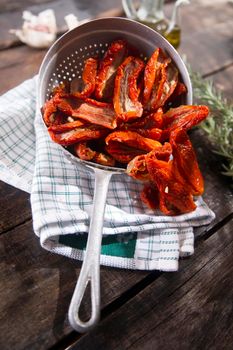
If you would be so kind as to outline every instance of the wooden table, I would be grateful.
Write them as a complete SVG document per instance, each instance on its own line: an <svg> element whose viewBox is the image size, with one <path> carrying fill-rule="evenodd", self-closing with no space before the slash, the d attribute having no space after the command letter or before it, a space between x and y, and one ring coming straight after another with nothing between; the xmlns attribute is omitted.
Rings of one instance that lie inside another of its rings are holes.
<svg viewBox="0 0 233 350"><path fill-rule="evenodd" d="M229 181L221 173L221 158L212 152L212 147L202 131L196 129L192 135L205 181L206 188L204 198L207 203L216 214L216 219L211 225L196 229L195 253L191 258L180 261L179 273L169 273L119 270L105 267L101 268L102 312L100 325L89 334L81 335L72 330L67 319L67 312L81 264L63 257L51 254L43 250L33 232L29 194L23 192L1 182L0 217L0 343L0 350L29 349L126 349L233 349L233 266L232 262L233 244L232 222L233 216L233 201ZM195 0L192 5L182 8L182 44L179 50L181 54L185 54L194 69L200 71L204 77L211 77L217 86L228 98L232 98L233 60L232 50L233 16L233 3L225 0ZM45 51L34 50L18 43L8 35L7 29L16 27L20 23L21 9L30 6L35 10L51 7L55 8L58 17L74 11L78 8L81 17L98 15L102 11L114 9L110 14L121 13L114 7L120 7L120 1L106 1L106 6L93 1L39 1L24 1L18 2L1 1L0 75L1 79L0 92L3 93L37 72ZM60 19L60 29L64 25ZM88 308L87 301L83 307Z"/></svg>

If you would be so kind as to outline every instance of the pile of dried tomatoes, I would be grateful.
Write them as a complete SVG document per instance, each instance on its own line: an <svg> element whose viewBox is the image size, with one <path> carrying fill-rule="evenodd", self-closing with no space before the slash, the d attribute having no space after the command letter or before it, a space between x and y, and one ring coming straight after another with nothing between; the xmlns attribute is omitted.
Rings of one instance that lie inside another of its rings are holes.
<svg viewBox="0 0 233 350"><path fill-rule="evenodd" d="M81 159L109 166L125 166L127 174L145 183L141 196L143 202L152 209L160 209L165 215L175 215L193 211L196 207L193 196L201 195L204 189L203 180L192 145L187 132L191 128L199 123L207 117L209 112L207 106L179 105L180 97L187 92L185 86L180 80L179 73L175 65L162 49L157 48L147 61L141 59L125 40L116 40L109 45L103 57L93 57L86 59L83 69L82 79L75 79L69 84L62 84L55 88L50 98L43 107L43 118L52 140L64 146L68 147L70 151Z"/></svg>

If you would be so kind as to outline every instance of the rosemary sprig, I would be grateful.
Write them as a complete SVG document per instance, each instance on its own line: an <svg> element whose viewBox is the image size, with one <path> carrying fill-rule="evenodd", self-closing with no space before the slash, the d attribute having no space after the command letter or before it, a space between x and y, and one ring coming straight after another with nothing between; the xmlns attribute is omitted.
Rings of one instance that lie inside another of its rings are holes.
<svg viewBox="0 0 233 350"><path fill-rule="evenodd" d="M208 135L210 139L215 145L217 149L213 149L214 152L226 158L228 165L222 164L224 170L223 174L233 178L233 104L229 104L220 92L213 86L213 82L209 80L202 78L200 74L193 72L189 69L191 79L193 87L194 96L197 98L200 103L205 104L209 106L211 112L209 116L205 121L200 124L200 126Z"/></svg>

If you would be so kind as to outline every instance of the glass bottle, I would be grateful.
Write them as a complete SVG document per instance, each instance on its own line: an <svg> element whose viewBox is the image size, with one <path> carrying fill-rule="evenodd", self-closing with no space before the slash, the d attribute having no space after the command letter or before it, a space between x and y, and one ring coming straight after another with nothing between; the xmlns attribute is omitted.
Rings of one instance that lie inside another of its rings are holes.
<svg viewBox="0 0 233 350"><path fill-rule="evenodd" d="M185 3L189 3L189 0L177 0L174 6L170 22L165 16L164 13L164 0L143 0L135 2L134 0L122 0L123 8L127 17L138 21L150 27L158 32L162 35L177 49L180 43L180 38L181 30L178 24L178 10L179 6Z"/></svg>

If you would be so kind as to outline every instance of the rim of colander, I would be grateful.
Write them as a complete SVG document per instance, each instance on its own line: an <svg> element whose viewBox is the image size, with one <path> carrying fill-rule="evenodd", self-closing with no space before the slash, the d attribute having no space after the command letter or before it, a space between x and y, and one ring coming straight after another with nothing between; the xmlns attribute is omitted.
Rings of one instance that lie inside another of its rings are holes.
<svg viewBox="0 0 233 350"><path fill-rule="evenodd" d="M39 71L38 78L39 76L38 82L37 95L40 108L44 103L44 95L42 85L44 77L46 73L46 68L49 63L51 58L58 50L62 46L60 45L67 37L72 36L74 32L82 32L85 28L92 27L94 23L96 25L105 23L109 22L111 29L114 30L114 23L124 22L140 29L140 27L150 35L156 36L161 42L162 40L172 53L172 58L177 66L177 60L182 68L182 76L185 76L188 91L186 104L192 104L193 98L192 89L192 85L190 77L186 66L184 62L179 54L176 50L162 35L151 28L147 26L132 19L125 18L121 17L105 17L103 18L93 19L78 26L73 29L68 31L55 41L46 54L40 66Z"/></svg>

